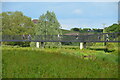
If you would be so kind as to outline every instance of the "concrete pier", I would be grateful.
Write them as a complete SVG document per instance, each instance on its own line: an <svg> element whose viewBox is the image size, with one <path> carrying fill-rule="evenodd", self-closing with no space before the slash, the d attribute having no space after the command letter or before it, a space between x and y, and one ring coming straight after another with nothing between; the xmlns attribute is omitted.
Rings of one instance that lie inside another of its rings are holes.
<svg viewBox="0 0 120 80"><path fill-rule="evenodd" d="M82 49L86 48L86 42L81 42L80 45L80 49Z"/></svg>
<svg viewBox="0 0 120 80"><path fill-rule="evenodd" d="M39 48L39 42L36 42L36 47Z"/></svg>
<svg viewBox="0 0 120 80"><path fill-rule="evenodd" d="M83 49L83 43L80 43L80 49Z"/></svg>

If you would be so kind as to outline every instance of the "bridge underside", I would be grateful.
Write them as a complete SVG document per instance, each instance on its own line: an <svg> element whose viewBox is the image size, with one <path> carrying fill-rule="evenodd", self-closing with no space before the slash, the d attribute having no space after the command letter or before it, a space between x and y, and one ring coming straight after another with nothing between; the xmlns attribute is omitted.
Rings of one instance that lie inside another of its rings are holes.
<svg viewBox="0 0 120 80"><path fill-rule="evenodd" d="M120 35L120 33L102 33L100 34L94 34L88 35L90 34L86 35L81 35L83 34L79 35L2 35L2 39L0 39L1 42L19 42L24 41L28 42L26 41L35 42L120 42L118 38Z"/></svg>

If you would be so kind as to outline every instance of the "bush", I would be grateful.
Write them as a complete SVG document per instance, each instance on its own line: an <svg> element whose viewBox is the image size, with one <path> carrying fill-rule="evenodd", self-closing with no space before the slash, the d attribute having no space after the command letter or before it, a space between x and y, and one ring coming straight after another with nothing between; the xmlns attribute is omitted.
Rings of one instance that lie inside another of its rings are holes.
<svg viewBox="0 0 120 80"><path fill-rule="evenodd" d="M25 47L29 47L30 46L30 42L4 42L3 45L7 45L16 46Z"/></svg>
<svg viewBox="0 0 120 80"><path fill-rule="evenodd" d="M30 45L30 47L36 47L36 42L31 42Z"/></svg>
<svg viewBox="0 0 120 80"><path fill-rule="evenodd" d="M107 43L106 48L109 50L118 50L118 43Z"/></svg>

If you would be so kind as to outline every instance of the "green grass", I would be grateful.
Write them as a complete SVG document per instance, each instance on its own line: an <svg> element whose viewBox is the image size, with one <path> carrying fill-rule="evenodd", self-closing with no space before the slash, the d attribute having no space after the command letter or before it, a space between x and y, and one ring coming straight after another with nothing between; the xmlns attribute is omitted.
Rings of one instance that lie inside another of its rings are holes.
<svg viewBox="0 0 120 80"><path fill-rule="evenodd" d="M117 65L118 67L117 60L117 56L116 56L112 54L105 53L102 51L89 50L85 49L86 50L72 49L65 49L61 48L57 49L44 49L30 48L12 47L3 47L2 50L2 54L3 64L2 62L3 68L3 75L2 73L3 78L117 78L118 76L118 70ZM85 55L93 55L97 58L94 60L81 57Z"/></svg>

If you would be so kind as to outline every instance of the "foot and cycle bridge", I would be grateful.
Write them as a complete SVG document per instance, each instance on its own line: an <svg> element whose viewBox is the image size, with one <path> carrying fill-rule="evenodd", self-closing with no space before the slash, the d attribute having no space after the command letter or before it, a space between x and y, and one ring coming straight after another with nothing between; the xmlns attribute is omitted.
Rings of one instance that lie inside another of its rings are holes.
<svg viewBox="0 0 120 80"><path fill-rule="evenodd" d="M117 33L102 33L96 34L98 33L94 34L90 34L84 35L86 34L71 35L1 35L0 43L1 42L37 42L36 46L37 47L39 47L39 43L38 42L42 42L40 43L47 42L80 42L80 49L82 49L86 47L86 43L89 42L104 42L106 45L106 42L118 42L116 43L120 42L119 37L120 39L120 32L115 32Z"/></svg>
<svg viewBox="0 0 120 80"><path fill-rule="evenodd" d="M1 35L0 43L1 42L18 42L23 41L38 42L120 42L119 38L120 34L120 32L116 32L118 33L104 33L94 34L90 34L84 35L86 34L74 35Z"/></svg>

